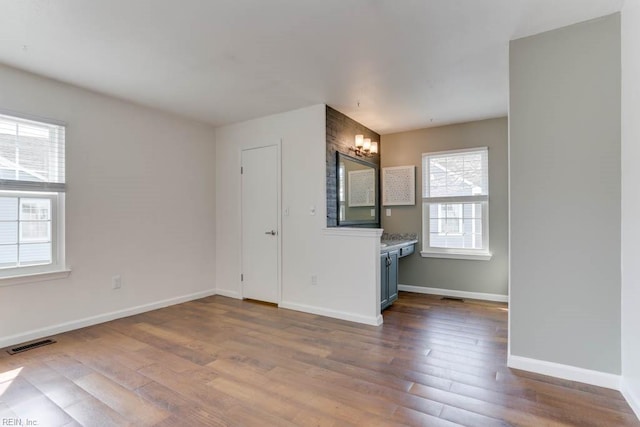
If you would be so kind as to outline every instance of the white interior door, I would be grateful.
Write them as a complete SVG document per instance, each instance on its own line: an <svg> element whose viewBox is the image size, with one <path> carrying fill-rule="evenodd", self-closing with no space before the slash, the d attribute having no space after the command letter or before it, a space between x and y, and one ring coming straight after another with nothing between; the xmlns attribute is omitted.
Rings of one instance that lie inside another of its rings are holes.
<svg viewBox="0 0 640 427"><path fill-rule="evenodd" d="M242 155L242 297L275 303L279 303L279 210L278 147L274 145L265 147L243 150Z"/></svg>

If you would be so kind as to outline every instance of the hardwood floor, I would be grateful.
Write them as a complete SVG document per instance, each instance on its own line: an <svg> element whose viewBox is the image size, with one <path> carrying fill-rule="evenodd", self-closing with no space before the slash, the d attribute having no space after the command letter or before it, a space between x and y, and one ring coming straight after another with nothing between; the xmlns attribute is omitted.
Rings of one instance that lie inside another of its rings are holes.
<svg viewBox="0 0 640 427"><path fill-rule="evenodd" d="M38 426L197 426L201 425L262 426L349 426L353 425L496 426L514 425L533 426L640 426L624 399L615 391L556 379L506 368L507 308L501 303L443 301L438 297L402 292L399 300L384 313L384 326L372 327L282 309L266 304L215 296L55 336L58 343L11 356L3 351L0 357L0 425L10 425L11 420Z"/></svg>

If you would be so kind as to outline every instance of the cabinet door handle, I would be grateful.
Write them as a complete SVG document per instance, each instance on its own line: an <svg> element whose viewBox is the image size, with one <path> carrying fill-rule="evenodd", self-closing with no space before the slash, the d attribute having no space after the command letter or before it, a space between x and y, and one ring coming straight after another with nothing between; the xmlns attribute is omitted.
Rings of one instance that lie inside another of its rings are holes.
<svg viewBox="0 0 640 427"><path fill-rule="evenodd" d="M272 231L266 231L265 233L266 235L270 235L274 236L278 233L274 230L270 230Z"/></svg>

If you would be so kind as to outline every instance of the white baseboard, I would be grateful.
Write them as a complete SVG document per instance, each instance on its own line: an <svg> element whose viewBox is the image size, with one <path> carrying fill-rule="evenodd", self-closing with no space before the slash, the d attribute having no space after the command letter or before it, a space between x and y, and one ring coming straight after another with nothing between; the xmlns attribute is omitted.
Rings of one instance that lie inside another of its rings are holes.
<svg viewBox="0 0 640 427"><path fill-rule="evenodd" d="M634 412L636 416L640 419L640 395L636 394L624 379L623 377L621 385L621 392L631 408Z"/></svg>
<svg viewBox="0 0 640 427"><path fill-rule="evenodd" d="M216 294L216 291L214 289L190 294L163 300L111 312L72 321L62 323L44 328L37 329L22 333L0 338L0 348L6 347L77 329L145 312L185 302L202 298Z"/></svg>
<svg viewBox="0 0 640 427"><path fill-rule="evenodd" d="M472 299L502 302L508 302L508 296L506 295L473 292L453 290L438 288L423 287L421 286L406 285L398 284L398 290L403 291L426 294L439 295L452 297Z"/></svg>
<svg viewBox="0 0 640 427"><path fill-rule="evenodd" d="M621 376L613 374L561 364L535 359L518 356L508 355L507 366L510 368L518 369L569 380L617 390L621 390Z"/></svg>
<svg viewBox="0 0 640 427"><path fill-rule="evenodd" d="M290 309L292 310L334 318L370 325L378 326L382 324L382 316L380 315L370 317L346 312L328 309L320 307L312 306L290 302L283 301L279 305L280 308Z"/></svg>
<svg viewBox="0 0 640 427"><path fill-rule="evenodd" d="M217 289L216 290L216 294L222 296L228 297L236 299L242 299L240 292L231 290Z"/></svg>

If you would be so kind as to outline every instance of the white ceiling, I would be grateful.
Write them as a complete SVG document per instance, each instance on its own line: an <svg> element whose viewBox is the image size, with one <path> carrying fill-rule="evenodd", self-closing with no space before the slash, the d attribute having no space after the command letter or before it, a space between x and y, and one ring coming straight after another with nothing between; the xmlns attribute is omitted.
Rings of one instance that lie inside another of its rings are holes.
<svg viewBox="0 0 640 427"><path fill-rule="evenodd" d="M508 40L513 39L620 11L622 0L18 0L0 0L0 63L217 125L231 123L324 102L382 134L403 130L506 115L508 96Z"/></svg>

